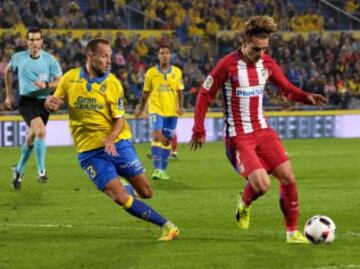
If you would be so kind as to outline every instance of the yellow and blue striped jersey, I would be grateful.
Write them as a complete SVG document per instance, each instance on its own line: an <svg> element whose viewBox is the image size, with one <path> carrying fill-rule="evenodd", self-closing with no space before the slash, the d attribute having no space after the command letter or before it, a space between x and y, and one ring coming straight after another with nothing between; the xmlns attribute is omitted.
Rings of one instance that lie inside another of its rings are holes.
<svg viewBox="0 0 360 269"><path fill-rule="evenodd" d="M178 99L177 95L177 91L185 89L184 88L182 76L182 71L177 67L171 64L169 68L166 72L163 72L158 65L148 69L145 76L144 88L144 92L150 92L149 102L148 107L148 114L157 114L161 116L166 116L168 117L177 116Z"/></svg>
<svg viewBox="0 0 360 269"><path fill-rule="evenodd" d="M92 79L88 78L86 71L80 67L69 70L61 79L54 95L58 97L64 98L65 102L68 106L70 128L77 151L82 152L104 147L104 138L113 130L113 119L125 116L124 101L124 94L122 86L120 82L113 74L109 73L103 76ZM127 121L124 128L115 141L116 142L122 139L131 139L131 132Z"/></svg>

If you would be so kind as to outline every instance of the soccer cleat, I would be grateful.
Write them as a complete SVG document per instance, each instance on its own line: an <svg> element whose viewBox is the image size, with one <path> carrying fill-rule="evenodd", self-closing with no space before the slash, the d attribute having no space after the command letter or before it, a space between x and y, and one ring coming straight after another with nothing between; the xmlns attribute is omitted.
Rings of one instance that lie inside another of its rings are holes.
<svg viewBox="0 0 360 269"><path fill-rule="evenodd" d="M152 160L152 155L149 153L145 155L149 158L148 159Z"/></svg>
<svg viewBox="0 0 360 269"><path fill-rule="evenodd" d="M157 180L161 179L161 170L159 169L155 169L152 175L152 179Z"/></svg>
<svg viewBox="0 0 360 269"><path fill-rule="evenodd" d="M21 188L21 184L24 177L24 174L21 174L17 171L16 166L13 166L12 168L13 178L12 183L15 190L20 190Z"/></svg>
<svg viewBox="0 0 360 269"><path fill-rule="evenodd" d="M170 180L170 176L168 175L166 171L160 170L160 179L163 180Z"/></svg>
<svg viewBox="0 0 360 269"><path fill-rule="evenodd" d="M161 227L162 231L162 235L159 239L159 241L167 241L174 240L177 238L178 238L180 232L178 228L172 223L169 221L168 221Z"/></svg>
<svg viewBox="0 0 360 269"><path fill-rule="evenodd" d="M235 214L237 224L240 229L243 230L248 230L249 228L250 220L251 206L249 206L245 205L242 201L239 201L238 207L236 211L236 216Z"/></svg>
<svg viewBox="0 0 360 269"><path fill-rule="evenodd" d="M46 171L39 171L38 174L37 178L40 184L41 183L47 183L48 181L48 179Z"/></svg>
<svg viewBox="0 0 360 269"><path fill-rule="evenodd" d="M289 233L287 233L286 240L287 243L304 244L310 244L310 242L302 233L297 230L296 231Z"/></svg>
<svg viewBox="0 0 360 269"><path fill-rule="evenodd" d="M178 159L177 152L175 151L173 152L172 152L170 156L171 156L172 159Z"/></svg>

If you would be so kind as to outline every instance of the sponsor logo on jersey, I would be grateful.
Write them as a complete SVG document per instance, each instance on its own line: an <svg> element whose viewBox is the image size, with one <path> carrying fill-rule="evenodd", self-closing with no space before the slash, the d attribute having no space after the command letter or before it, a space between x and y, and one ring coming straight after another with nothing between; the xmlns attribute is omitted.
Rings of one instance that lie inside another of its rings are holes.
<svg viewBox="0 0 360 269"><path fill-rule="evenodd" d="M158 90L160 92L168 92L172 91L172 89L170 85L168 84L160 84Z"/></svg>
<svg viewBox="0 0 360 269"><path fill-rule="evenodd" d="M236 88L236 96L239 97L247 97L263 95L264 87L264 85L259 85L259 86L241 87Z"/></svg>
<svg viewBox="0 0 360 269"><path fill-rule="evenodd" d="M91 98L79 96L76 101L75 100L74 107L75 109L86 110L100 110L104 108L104 105L102 104L97 103L97 101L95 98Z"/></svg>

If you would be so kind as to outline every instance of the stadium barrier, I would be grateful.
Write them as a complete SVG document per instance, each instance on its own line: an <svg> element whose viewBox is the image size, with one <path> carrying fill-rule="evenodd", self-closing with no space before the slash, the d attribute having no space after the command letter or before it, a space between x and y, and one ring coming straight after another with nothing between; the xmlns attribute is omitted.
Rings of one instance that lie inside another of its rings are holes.
<svg viewBox="0 0 360 269"><path fill-rule="evenodd" d="M360 137L360 110L348 110L346 111L305 111L283 112L272 112L266 113L269 123L278 133L282 139L302 138ZM20 116L0 116L0 145L1 147L22 145L25 141L27 126ZM73 144L68 125L67 115L52 115L48 123L46 141L48 145L64 146ZM223 139L223 132L224 124L221 113L209 113L205 123L207 132L207 141L216 141ZM150 141L150 134L147 120L136 120L133 116L129 115L128 120L132 130L133 136L133 141L137 143L146 142ZM179 142L189 142L193 123L192 113L188 113L180 118L178 122L177 133Z"/></svg>

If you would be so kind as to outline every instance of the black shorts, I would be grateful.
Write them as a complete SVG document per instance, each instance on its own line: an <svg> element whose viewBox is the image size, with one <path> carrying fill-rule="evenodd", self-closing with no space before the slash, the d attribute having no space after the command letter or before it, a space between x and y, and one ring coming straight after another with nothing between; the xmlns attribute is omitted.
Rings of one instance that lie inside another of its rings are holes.
<svg viewBox="0 0 360 269"><path fill-rule="evenodd" d="M29 127L30 125L31 120L32 120L37 117L41 117L41 118L46 126L47 123L49 118L49 112L45 109L44 105L45 99L39 99L31 97L25 96L20 96L19 101L19 112L22 116Z"/></svg>

